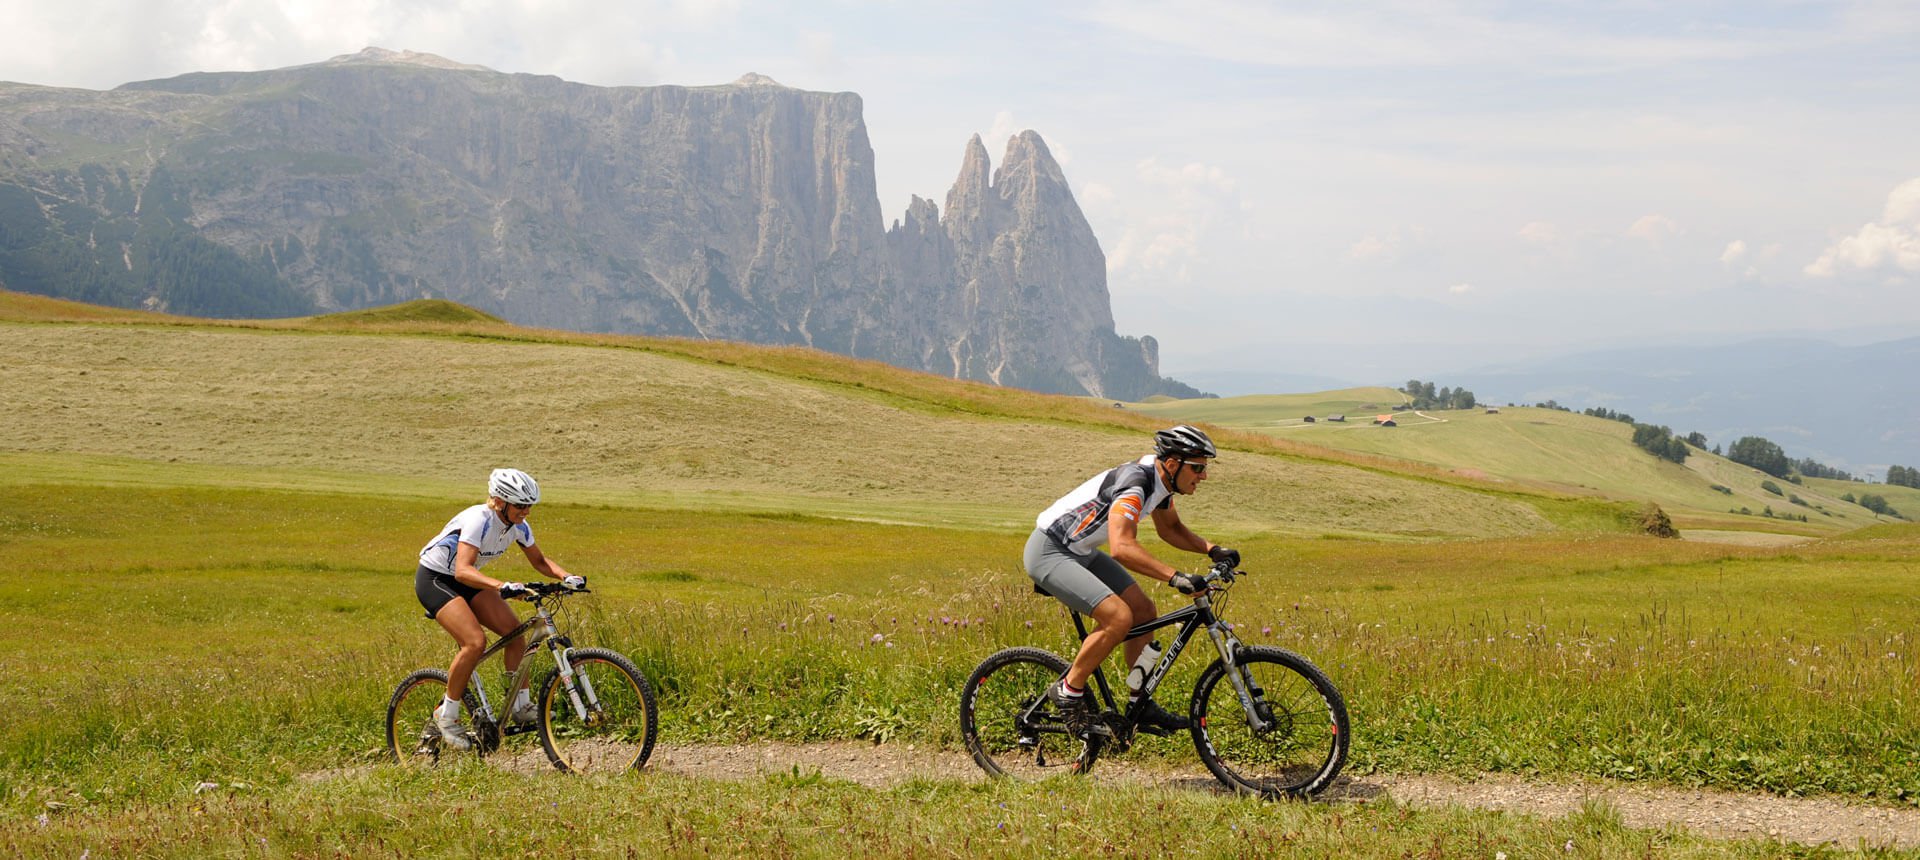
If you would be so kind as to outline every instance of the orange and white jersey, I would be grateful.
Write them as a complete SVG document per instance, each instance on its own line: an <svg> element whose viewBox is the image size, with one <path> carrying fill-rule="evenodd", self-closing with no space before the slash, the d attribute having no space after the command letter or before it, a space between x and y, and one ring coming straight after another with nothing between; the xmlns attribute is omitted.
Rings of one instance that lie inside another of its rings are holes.
<svg viewBox="0 0 1920 860"><path fill-rule="evenodd" d="M1036 519L1036 528L1043 530L1062 548L1076 555L1085 556L1106 543L1110 516L1121 516L1137 524L1150 513L1168 506L1172 493L1160 479L1151 454L1135 462L1122 465L1098 474L1054 503Z"/></svg>

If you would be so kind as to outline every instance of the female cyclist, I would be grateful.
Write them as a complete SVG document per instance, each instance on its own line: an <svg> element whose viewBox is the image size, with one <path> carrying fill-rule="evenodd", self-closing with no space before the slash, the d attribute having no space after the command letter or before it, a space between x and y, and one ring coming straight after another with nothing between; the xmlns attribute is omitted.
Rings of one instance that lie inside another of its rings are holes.
<svg viewBox="0 0 1920 860"><path fill-rule="evenodd" d="M503 635L519 627L520 619L504 600L526 594L523 583L496 581L479 570L517 543L533 569L574 589L585 588L585 578L569 574L537 547L527 521L531 507L541 499L538 485L530 475L517 469L495 469L489 477L488 501L460 511L420 553L415 592L429 617L437 621L456 641L459 651L448 672L447 693L433 716L445 742L456 750L472 746L461 720L461 698L484 649L485 635L482 626ZM509 711L509 719L526 725L537 717L522 678ZM518 669L525 647L517 637L503 649L507 671Z"/></svg>

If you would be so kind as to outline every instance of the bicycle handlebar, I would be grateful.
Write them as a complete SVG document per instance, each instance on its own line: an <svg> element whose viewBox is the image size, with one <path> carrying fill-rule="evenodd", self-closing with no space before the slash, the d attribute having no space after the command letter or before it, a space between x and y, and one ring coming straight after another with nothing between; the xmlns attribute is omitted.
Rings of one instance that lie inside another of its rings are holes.
<svg viewBox="0 0 1920 860"><path fill-rule="evenodd" d="M546 583L534 582L524 584L526 595L515 599L531 601L551 596L590 593L590 589L584 587L577 589L569 588L561 583L556 582Z"/></svg>
<svg viewBox="0 0 1920 860"><path fill-rule="evenodd" d="M1224 590L1232 584L1236 577L1247 575L1247 571L1235 569L1231 563L1221 562L1213 564L1210 572L1202 579L1208 586L1208 590Z"/></svg>

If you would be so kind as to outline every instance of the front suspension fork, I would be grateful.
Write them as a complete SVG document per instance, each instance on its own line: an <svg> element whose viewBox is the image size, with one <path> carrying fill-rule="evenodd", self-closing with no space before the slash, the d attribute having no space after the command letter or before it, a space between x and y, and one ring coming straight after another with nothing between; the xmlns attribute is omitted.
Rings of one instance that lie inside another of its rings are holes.
<svg viewBox="0 0 1920 860"><path fill-rule="evenodd" d="M553 652L557 670L575 713L583 723L590 723L595 715L586 703L597 703L590 680L584 671L575 671L568 656L570 649L555 648ZM582 696L583 691L585 696L584 703Z"/></svg>
<svg viewBox="0 0 1920 860"><path fill-rule="evenodd" d="M1237 661L1237 654L1241 643L1224 626L1216 624L1208 628L1209 636L1219 653L1226 670L1226 677L1232 686L1246 716L1249 727L1256 733L1263 733L1273 728L1274 724L1267 709L1262 707L1264 692L1243 669Z"/></svg>

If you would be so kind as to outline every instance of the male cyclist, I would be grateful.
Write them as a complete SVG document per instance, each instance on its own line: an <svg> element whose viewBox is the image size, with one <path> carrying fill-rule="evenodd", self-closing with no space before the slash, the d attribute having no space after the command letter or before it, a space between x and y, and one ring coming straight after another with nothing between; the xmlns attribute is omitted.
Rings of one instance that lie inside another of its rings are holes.
<svg viewBox="0 0 1920 860"><path fill-rule="evenodd" d="M1142 514L1150 514L1159 537L1174 547L1206 555L1215 562L1239 563L1239 552L1203 540L1182 522L1171 496L1193 494L1217 452L1210 438L1196 427L1180 425L1155 433L1155 453L1096 475L1041 513L1023 554L1026 571L1038 586L1070 607L1093 618L1099 626L1085 640L1065 676L1048 688L1047 695L1076 735L1085 735L1092 716L1085 692L1086 681L1132 627L1159 617L1155 604L1128 574L1128 570L1168 584L1184 595L1205 587L1200 576L1181 573L1144 550L1136 536ZM1159 736L1188 728L1189 721L1148 700L1136 704L1140 729ZM1125 657L1131 665L1148 643L1145 636L1125 640ZM1098 550L1101 545L1110 545L1111 556Z"/></svg>
<svg viewBox="0 0 1920 860"><path fill-rule="evenodd" d="M517 543L533 569L574 589L585 588L585 578L569 574L537 547L527 521L531 507L541 499L538 485L530 475L517 469L496 469L491 473L488 486L489 500L460 511L420 553L415 592L429 617L437 621L454 639L460 648L448 672L448 688L442 703L434 710L435 723L445 743L458 750L472 746L461 723L461 699L484 650L485 636L482 625L502 635L512 632L521 621L504 600L529 593L523 583L498 581L478 570ZM510 706L510 719L525 725L537 718L523 678ZM516 670L522 659L525 645L516 637L502 651L507 671Z"/></svg>

